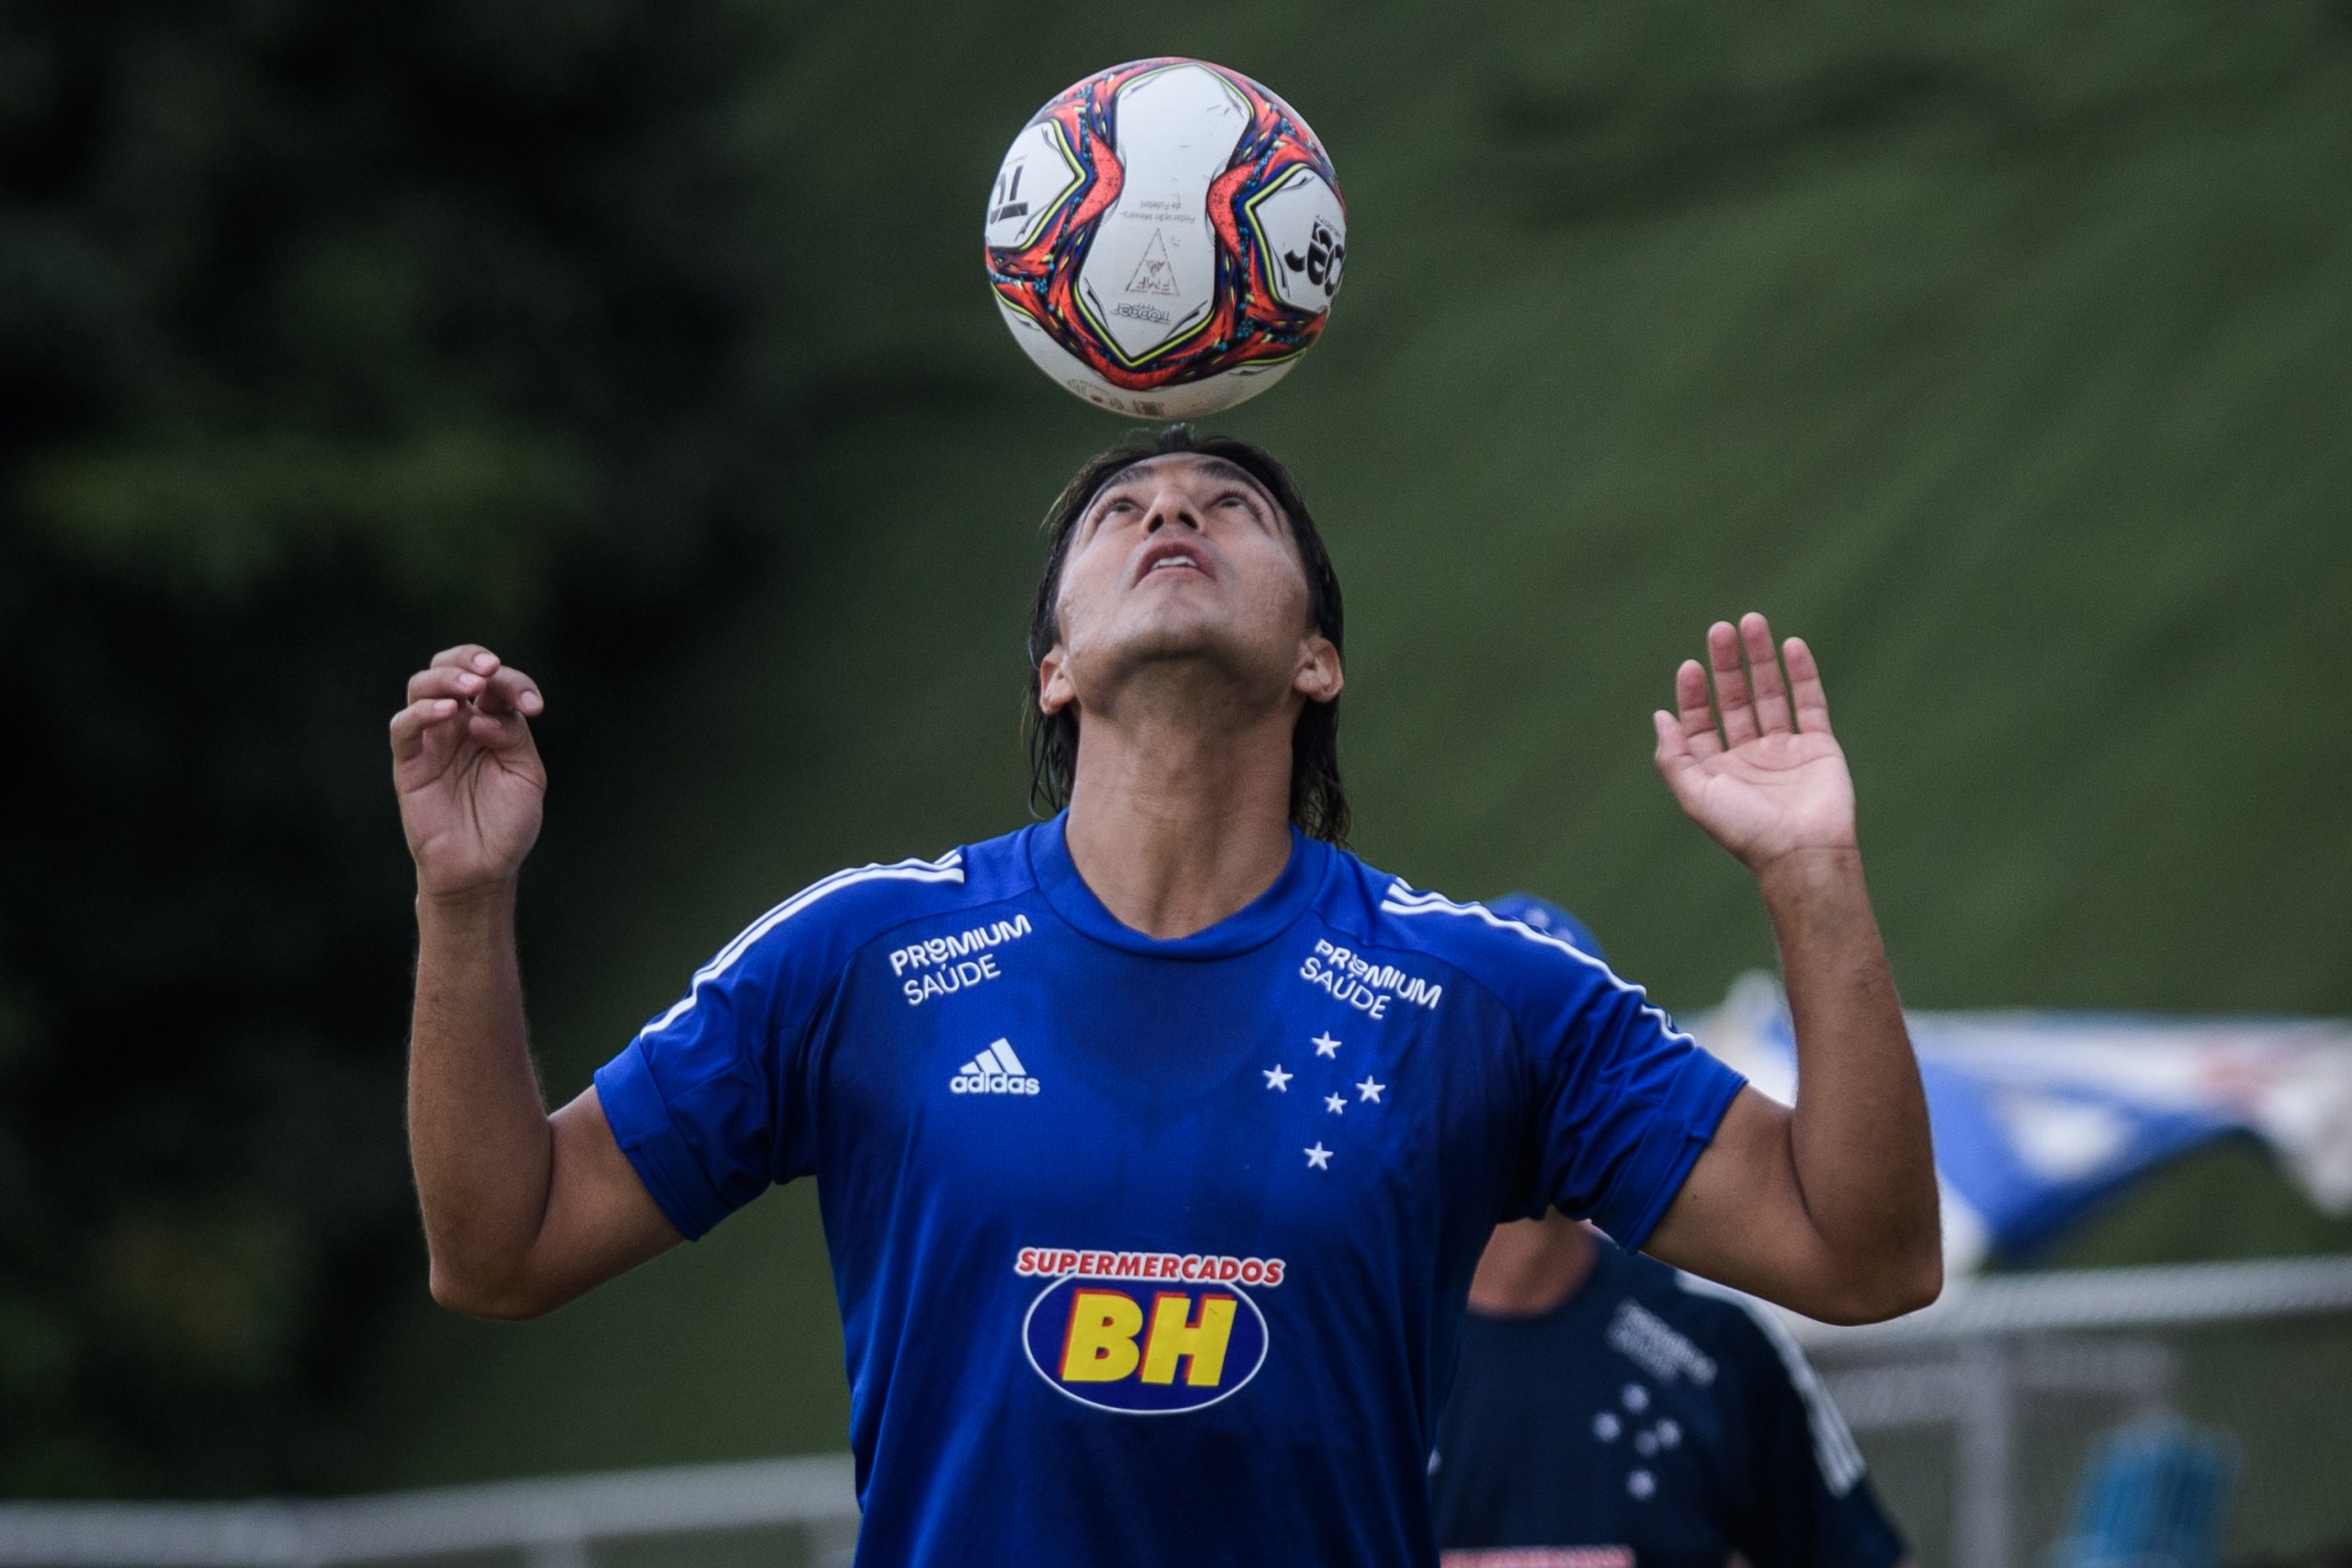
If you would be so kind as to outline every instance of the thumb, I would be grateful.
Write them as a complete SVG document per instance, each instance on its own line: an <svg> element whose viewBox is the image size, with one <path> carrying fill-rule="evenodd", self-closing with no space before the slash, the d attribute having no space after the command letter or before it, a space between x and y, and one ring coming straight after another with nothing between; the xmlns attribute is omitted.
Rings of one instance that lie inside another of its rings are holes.
<svg viewBox="0 0 2352 1568"><path fill-rule="evenodd" d="M1657 741L1653 761L1656 768L1677 802L1687 814L1693 814L1696 796L1703 779L1703 771L1681 726L1674 716L1659 709L1652 715Z"/></svg>
<svg viewBox="0 0 2352 1568"><path fill-rule="evenodd" d="M467 739L474 744L495 752L512 752L527 748L531 740L528 725L522 716L511 709L486 711L477 708L469 715Z"/></svg>
<svg viewBox="0 0 2352 1568"><path fill-rule="evenodd" d="M1658 770L1670 784L1675 783L1679 776L1696 767L1698 762L1690 750L1688 737L1674 716L1662 709L1653 712L1653 723L1657 737L1654 761Z"/></svg>

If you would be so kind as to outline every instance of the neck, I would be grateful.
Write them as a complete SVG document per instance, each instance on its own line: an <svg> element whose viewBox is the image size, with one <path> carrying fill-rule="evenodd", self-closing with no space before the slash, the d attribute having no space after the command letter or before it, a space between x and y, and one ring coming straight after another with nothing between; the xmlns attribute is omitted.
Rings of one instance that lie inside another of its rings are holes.
<svg viewBox="0 0 2352 1568"><path fill-rule="evenodd" d="M1587 1280L1598 1258L1598 1242L1578 1224L1554 1211L1542 1220L1512 1222L1497 1227L1478 1265L1468 1294L1470 1309L1489 1316L1521 1317L1543 1315L1567 1302Z"/></svg>
<svg viewBox="0 0 2352 1568"><path fill-rule="evenodd" d="M1295 705L1285 704L1261 715L1222 715L1214 722L1188 722L1181 716L1091 714L1084 721L1065 830L1071 858L1091 892L1119 921L1158 940L1191 935L1237 913L1278 880L1290 856L1289 792Z"/></svg>

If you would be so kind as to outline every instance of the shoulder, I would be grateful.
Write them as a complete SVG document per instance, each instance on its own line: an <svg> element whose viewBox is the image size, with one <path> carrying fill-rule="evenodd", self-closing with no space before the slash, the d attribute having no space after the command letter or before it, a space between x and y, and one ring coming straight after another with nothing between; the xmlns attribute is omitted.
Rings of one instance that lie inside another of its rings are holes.
<svg viewBox="0 0 2352 1568"><path fill-rule="evenodd" d="M821 877L777 902L742 930L706 970L741 967L752 972L813 965L836 969L870 943L935 917L950 916L1017 897L1028 888L1027 862L1018 833L950 851L933 859L910 858L848 867Z"/></svg>
<svg viewBox="0 0 2352 1568"><path fill-rule="evenodd" d="M1640 994L1613 973L1606 964L1554 935L1498 915L1481 903L1453 899L1373 867L1343 852L1325 913L1330 924L1353 935L1363 950L1408 954L1449 967L1462 979L1490 993L1514 1012L1534 1004L1556 1010L1565 998L1595 990Z"/></svg>

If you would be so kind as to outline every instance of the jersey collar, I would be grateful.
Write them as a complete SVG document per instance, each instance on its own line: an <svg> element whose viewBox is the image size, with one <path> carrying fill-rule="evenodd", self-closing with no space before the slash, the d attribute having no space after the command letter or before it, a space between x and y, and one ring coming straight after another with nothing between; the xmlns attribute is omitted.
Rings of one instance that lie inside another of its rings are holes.
<svg viewBox="0 0 2352 1568"><path fill-rule="evenodd" d="M1329 867L1330 847L1292 827L1292 851L1283 873L1268 889L1231 917L1193 934L1175 940L1158 940L1123 923L1102 904L1077 870L1065 841L1066 812L1028 830L1028 857L1039 891L1058 915L1088 937L1112 946L1148 956L1182 960L1208 960L1230 956L1261 945L1290 927L1311 902Z"/></svg>

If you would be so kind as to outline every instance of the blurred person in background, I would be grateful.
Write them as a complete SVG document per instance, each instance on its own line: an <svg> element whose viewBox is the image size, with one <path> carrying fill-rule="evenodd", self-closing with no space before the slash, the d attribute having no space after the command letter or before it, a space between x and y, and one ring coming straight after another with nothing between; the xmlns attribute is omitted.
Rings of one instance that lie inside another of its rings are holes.
<svg viewBox="0 0 2352 1568"><path fill-rule="evenodd" d="M1847 1426L1793 1340L1770 1318L1657 1262L1620 1248L1560 1213L1498 1226L1472 1280L1458 1368L1430 1464L1434 1515L1444 1568L1896 1568L1907 1561L1905 1544L1873 1494ZM1558 905L1516 893L1487 903L1490 909L1602 957L1590 931Z"/></svg>
<svg viewBox="0 0 2352 1568"><path fill-rule="evenodd" d="M1177 427L1090 461L1054 503L1028 638L1036 787L1059 816L942 856L845 870L780 903L724 948L576 1100L549 1114L533 1069L514 927L518 872L539 830L546 779L530 728L548 710L537 682L479 645L450 648L413 676L391 727L394 780L418 884L409 1127L436 1299L501 1319L538 1315L713 1226L775 1182L814 1175L844 1325L865 1563L1262 1562L1427 1565L1436 1560L1425 1472L1473 1270L1497 1221L1556 1207L1594 1217L1623 1242L1820 1317L1860 1322L1916 1309L1939 1288L1939 1217L1924 1096L1861 873L1851 784L1810 649L1754 615L1713 625L1655 719L1657 765L1683 810L1752 871L1780 941L1806 1087L1794 1111L1759 1097L1603 964L1561 942L1374 871L1349 853L1336 740L1343 624L1337 572L1287 470L1257 446Z"/></svg>

